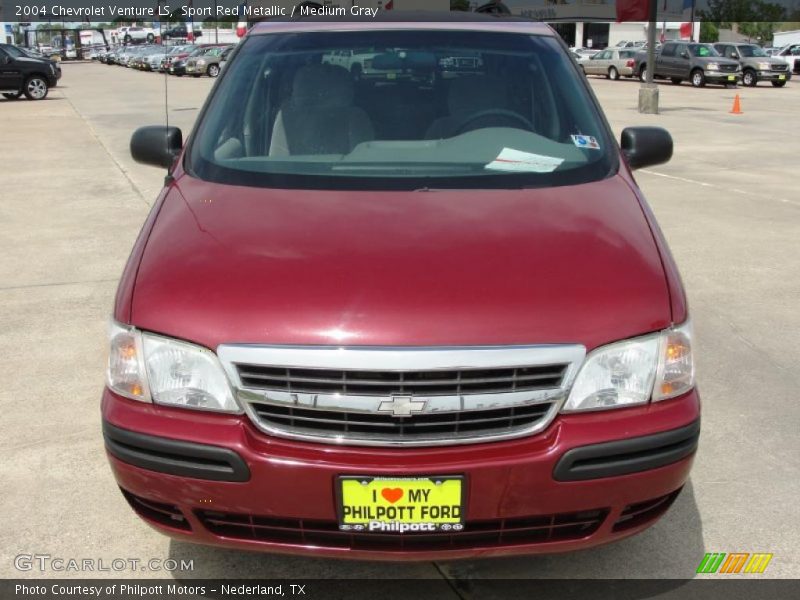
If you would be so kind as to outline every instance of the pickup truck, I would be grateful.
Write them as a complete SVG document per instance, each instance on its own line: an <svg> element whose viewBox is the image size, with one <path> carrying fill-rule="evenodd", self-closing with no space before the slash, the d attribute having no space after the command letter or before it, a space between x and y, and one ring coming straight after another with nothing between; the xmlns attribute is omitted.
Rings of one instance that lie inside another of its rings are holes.
<svg viewBox="0 0 800 600"><path fill-rule="evenodd" d="M791 78L791 70L789 65L779 58L769 56L765 51L755 44L743 43L718 43L713 46L722 56L739 61L743 72L743 77L742 81L745 86L751 87L756 86L759 81L770 81L773 87L783 87Z"/></svg>
<svg viewBox="0 0 800 600"><path fill-rule="evenodd" d="M688 79L694 87L702 87L709 83L714 83L722 85L735 85L742 80L742 71L738 61L722 57L710 44L683 42L666 42L661 47L656 49L656 61L653 76L658 79L669 79L676 85ZM636 55L635 72L643 82L646 78L647 68L647 51L642 51Z"/></svg>
<svg viewBox="0 0 800 600"><path fill-rule="evenodd" d="M182 24L163 31L161 35L163 39L189 39L188 30L185 24ZM199 27L192 27L192 33L195 38L199 37L203 34Z"/></svg>

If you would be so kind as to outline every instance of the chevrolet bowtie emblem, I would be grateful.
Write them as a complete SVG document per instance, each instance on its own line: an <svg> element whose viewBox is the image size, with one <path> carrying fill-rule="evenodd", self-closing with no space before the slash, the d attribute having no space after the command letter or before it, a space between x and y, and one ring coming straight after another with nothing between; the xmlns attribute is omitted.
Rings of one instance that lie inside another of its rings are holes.
<svg viewBox="0 0 800 600"><path fill-rule="evenodd" d="M381 401L378 408L378 412L388 412L397 417L401 417L410 416L414 413L422 412L426 404L426 400L415 400L410 396L392 396L390 400Z"/></svg>

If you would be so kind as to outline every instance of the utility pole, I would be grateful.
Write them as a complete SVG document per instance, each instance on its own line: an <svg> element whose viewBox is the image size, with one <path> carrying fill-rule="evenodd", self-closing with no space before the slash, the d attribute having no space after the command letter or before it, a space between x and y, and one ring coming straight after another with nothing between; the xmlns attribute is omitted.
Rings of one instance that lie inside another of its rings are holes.
<svg viewBox="0 0 800 600"><path fill-rule="evenodd" d="M654 75L656 37L657 4L658 0L650 0L649 19L647 35L647 44L646 77L639 90L639 98L638 107L640 113L651 114L658 114L659 110L659 91L657 86L654 82Z"/></svg>

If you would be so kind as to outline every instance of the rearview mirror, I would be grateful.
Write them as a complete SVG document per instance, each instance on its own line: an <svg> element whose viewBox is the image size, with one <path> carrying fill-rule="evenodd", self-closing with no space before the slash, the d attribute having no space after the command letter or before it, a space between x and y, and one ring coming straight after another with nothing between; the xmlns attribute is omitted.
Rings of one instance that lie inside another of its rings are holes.
<svg viewBox="0 0 800 600"><path fill-rule="evenodd" d="M664 163L671 159L673 152L673 141L669 132L662 128L645 126L643 127L630 127L623 130L621 136L621 148L631 170Z"/></svg>
<svg viewBox="0 0 800 600"><path fill-rule="evenodd" d="M147 126L137 129L132 136L130 143L130 151L133 158L136 162L170 169L181 152L182 146L182 131L176 127L156 125L158 126Z"/></svg>

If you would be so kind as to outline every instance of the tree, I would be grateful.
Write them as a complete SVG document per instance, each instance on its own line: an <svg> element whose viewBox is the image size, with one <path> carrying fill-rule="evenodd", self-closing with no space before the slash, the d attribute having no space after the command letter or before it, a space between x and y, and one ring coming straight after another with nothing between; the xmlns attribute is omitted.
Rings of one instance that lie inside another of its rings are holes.
<svg viewBox="0 0 800 600"><path fill-rule="evenodd" d="M450 11L463 11L468 12L470 9L470 5L469 0L450 0Z"/></svg>
<svg viewBox="0 0 800 600"><path fill-rule="evenodd" d="M719 41L719 29L716 24L706 21L701 21L700 28L699 41L702 43L713 43Z"/></svg>

